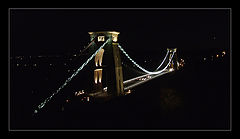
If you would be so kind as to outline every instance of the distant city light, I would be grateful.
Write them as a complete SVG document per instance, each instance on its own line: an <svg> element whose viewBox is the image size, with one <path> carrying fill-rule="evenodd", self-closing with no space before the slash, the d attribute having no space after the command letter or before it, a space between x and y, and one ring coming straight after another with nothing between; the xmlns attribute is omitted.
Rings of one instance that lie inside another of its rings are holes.
<svg viewBox="0 0 240 139"><path fill-rule="evenodd" d="M224 50L222 53L222 55L223 57L226 53Z"/></svg>
<svg viewBox="0 0 240 139"><path fill-rule="evenodd" d="M129 90L125 93L128 94L132 93L131 92L131 90Z"/></svg>
<svg viewBox="0 0 240 139"><path fill-rule="evenodd" d="M107 87L106 87L102 89L105 91L107 91Z"/></svg>
<svg viewBox="0 0 240 139"><path fill-rule="evenodd" d="M217 53L216 57L218 58L219 56Z"/></svg>
<svg viewBox="0 0 240 139"><path fill-rule="evenodd" d="M82 91L75 92L75 96L79 96L85 93L83 89Z"/></svg>
<svg viewBox="0 0 240 139"><path fill-rule="evenodd" d="M174 70L173 68L169 68L170 73L171 71L175 71Z"/></svg>
<svg viewBox="0 0 240 139"><path fill-rule="evenodd" d="M203 60L206 61L206 58L204 56Z"/></svg>

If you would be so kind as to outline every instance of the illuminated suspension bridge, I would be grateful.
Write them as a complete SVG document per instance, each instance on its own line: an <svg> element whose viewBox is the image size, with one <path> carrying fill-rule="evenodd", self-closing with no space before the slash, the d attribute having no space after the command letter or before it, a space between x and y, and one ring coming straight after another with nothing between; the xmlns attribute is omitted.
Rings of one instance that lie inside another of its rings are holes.
<svg viewBox="0 0 240 139"><path fill-rule="evenodd" d="M127 53L119 43L117 43L118 37L119 32L110 31L108 32L89 32L91 41L87 47L83 50L89 49L92 54L66 81L54 92L53 92L51 96L47 97L42 103L38 105L37 109L34 110L34 113L38 113L49 101L51 101L54 96L61 92L62 89L82 70L85 66L89 64L94 73L93 84L94 92L87 94L94 97L103 96L120 96L124 95L129 94L131 89L141 84L163 75L174 71L179 68L179 63L177 60L176 52L176 48L172 49L168 49L164 58L161 63L154 71L150 71L144 68L135 62ZM139 69L143 72L143 75L136 77L123 81L122 66L120 52L121 52ZM106 77L102 77L104 72L106 73ZM95 57L94 61L91 60Z"/></svg>

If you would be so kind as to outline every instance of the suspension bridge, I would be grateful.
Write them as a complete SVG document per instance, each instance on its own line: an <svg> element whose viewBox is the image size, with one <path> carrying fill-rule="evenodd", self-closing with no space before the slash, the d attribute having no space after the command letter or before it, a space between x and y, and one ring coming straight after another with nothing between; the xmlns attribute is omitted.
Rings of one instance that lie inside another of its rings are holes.
<svg viewBox="0 0 240 139"><path fill-rule="evenodd" d="M102 32L89 32L90 38L90 42L88 46L84 48L83 52L87 50L91 53L90 57L86 61L68 78L66 80L59 88L48 97L40 104L38 106L34 111L34 113L38 113L48 102L52 100L54 96L61 92L61 91L81 70L87 65L89 65L93 76L92 81L93 87L92 92L85 93L86 92L80 92L80 94L86 93L86 95L97 98L101 98L123 96L129 94L132 88L168 73L178 70L181 65L177 59L176 48L167 48L166 54L161 62L154 71L150 71L144 68L138 64L132 59L118 42L118 38L119 32L111 31L106 31ZM123 81L123 75L121 58L121 54L126 57L136 67L143 73L142 75ZM76 94L79 95L79 93Z"/></svg>

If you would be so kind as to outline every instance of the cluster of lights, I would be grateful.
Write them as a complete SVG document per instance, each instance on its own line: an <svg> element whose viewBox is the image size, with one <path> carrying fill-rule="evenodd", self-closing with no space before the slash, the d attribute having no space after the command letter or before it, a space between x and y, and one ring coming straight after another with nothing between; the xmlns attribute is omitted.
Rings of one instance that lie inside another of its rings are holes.
<svg viewBox="0 0 240 139"><path fill-rule="evenodd" d="M86 96L88 97L85 97L81 98L81 101L85 101L85 100L89 102L90 101L90 97Z"/></svg>
<svg viewBox="0 0 240 139"><path fill-rule="evenodd" d="M18 59L23 60L24 56L16 56L15 59Z"/></svg>
<svg viewBox="0 0 240 139"><path fill-rule="evenodd" d="M224 51L223 52L222 50L221 55L223 58L226 54L226 52ZM216 54L217 59L220 55L221 54Z"/></svg>
<svg viewBox="0 0 240 139"><path fill-rule="evenodd" d="M107 92L107 87L106 87L102 89L104 90L103 91Z"/></svg>
<svg viewBox="0 0 240 139"><path fill-rule="evenodd" d="M97 51L93 54L92 54L90 58L88 58L86 62L81 65L77 70L77 71L73 73L71 77L70 77L65 81L63 85L62 85L49 97L44 100L44 102L42 102L39 106L38 104L38 109L34 110L34 113L38 113L38 110L42 109L46 104L46 103L50 101L54 95L58 94L62 88L64 88L67 84L67 83L71 81L73 77L75 77L79 72L80 71L88 64L91 59L92 61L92 59L104 46L108 43L109 39L107 41L103 43L103 45L99 47Z"/></svg>
<svg viewBox="0 0 240 139"><path fill-rule="evenodd" d="M80 90L82 91L75 92L75 96L80 96L85 94L84 90ZM85 96L81 98L81 101L84 101L85 100L89 102L90 101L90 97L89 96Z"/></svg>
<svg viewBox="0 0 240 139"><path fill-rule="evenodd" d="M185 63L183 59L180 59L180 62L178 63L179 65L177 66L182 67L183 67Z"/></svg>
<svg viewBox="0 0 240 139"><path fill-rule="evenodd" d="M150 75L147 75L145 79L144 77L137 79L140 81L142 81L152 78Z"/></svg>
<svg viewBox="0 0 240 139"><path fill-rule="evenodd" d="M75 96L81 96L79 95L85 94L84 90L76 92L75 91Z"/></svg>
<svg viewBox="0 0 240 139"><path fill-rule="evenodd" d="M173 51L173 53L170 59L169 60L168 64L161 70L160 71L156 71L152 72L145 69L138 64L131 58L130 57L119 44L118 46L120 49L131 62L140 69L144 72L148 74L159 74L166 70L166 69L169 65L170 64L175 53L175 51Z"/></svg>
<svg viewBox="0 0 240 139"><path fill-rule="evenodd" d="M37 64L35 63L31 65L32 64L21 64L17 63L16 66L19 67L22 65L22 66L26 67L30 66L37 67ZM52 67L54 65L50 63L49 66Z"/></svg>
<svg viewBox="0 0 240 139"><path fill-rule="evenodd" d="M224 57L226 54L226 52L224 51L222 51L221 54L216 54L216 58ZM202 59L205 61L208 59L205 57ZM211 60L213 61L214 56L211 56Z"/></svg>

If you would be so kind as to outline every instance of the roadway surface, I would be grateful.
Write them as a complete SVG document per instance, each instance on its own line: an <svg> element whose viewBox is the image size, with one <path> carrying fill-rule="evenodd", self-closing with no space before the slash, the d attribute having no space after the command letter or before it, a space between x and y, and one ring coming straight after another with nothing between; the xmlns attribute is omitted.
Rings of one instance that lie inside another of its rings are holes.
<svg viewBox="0 0 240 139"><path fill-rule="evenodd" d="M123 82L124 88L124 90L128 90L133 88L139 85L149 81L153 79L163 75L169 73L173 71L173 69L169 70L170 69L167 69L162 72L158 74L147 74L143 75L127 80Z"/></svg>

